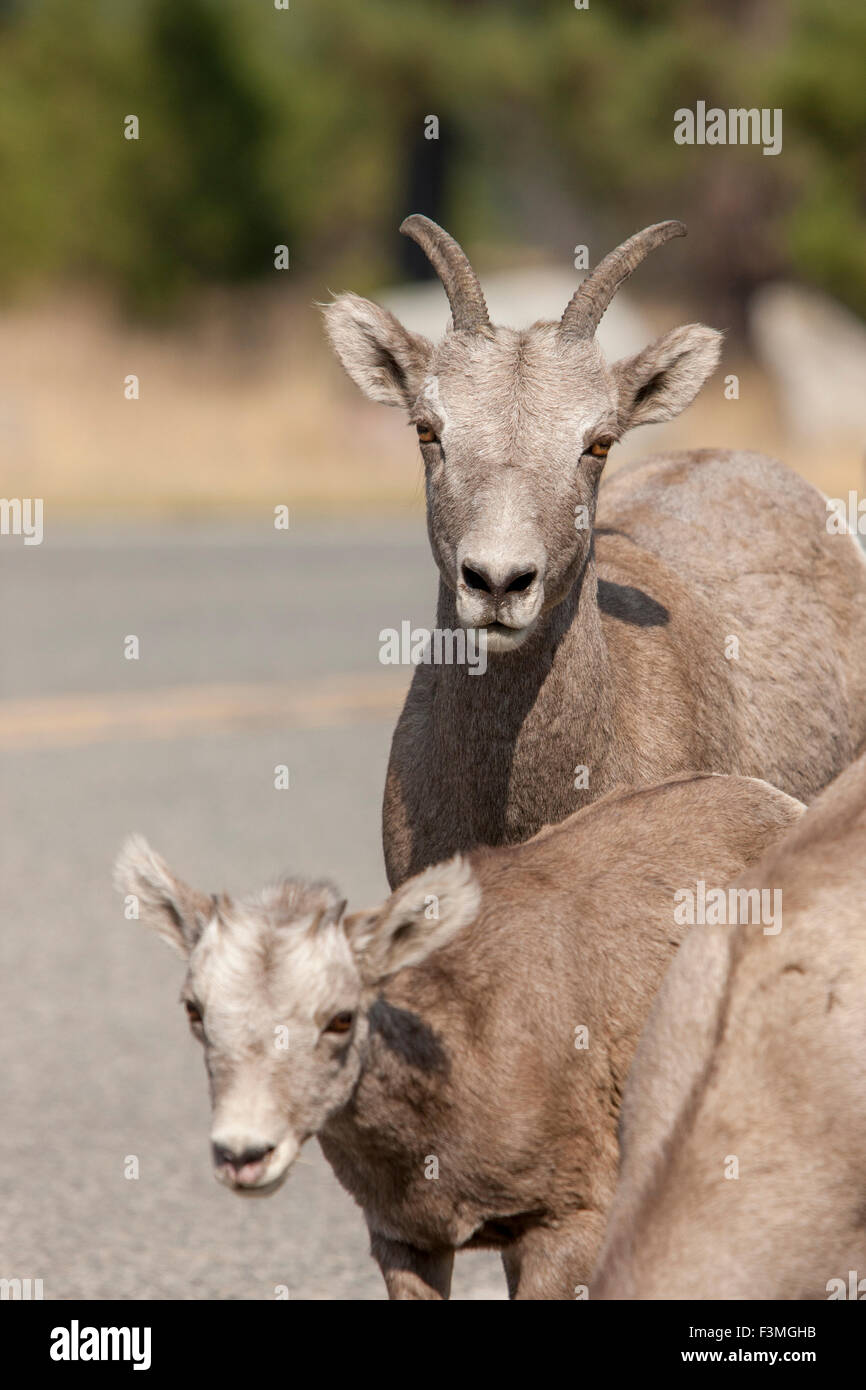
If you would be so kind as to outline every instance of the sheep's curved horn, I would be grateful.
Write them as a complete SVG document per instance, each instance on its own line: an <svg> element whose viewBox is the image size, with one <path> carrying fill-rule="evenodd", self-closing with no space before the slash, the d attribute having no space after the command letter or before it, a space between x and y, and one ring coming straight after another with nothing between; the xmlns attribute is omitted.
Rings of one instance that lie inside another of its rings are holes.
<svg viewBox="0 0 866 1390"><path fill-rule="evenodd" d="M650 252L671 238L688 234L686 226L681 221L671 220L650 226L632 236L605 257L582 283L566 307L560 325L559 332L583 340L592 338L604 313L621 285L641 263Z"/></svg>
<svg viewBox="0 0 866 1390"><path fill-rule="evenodd" d="M413 214L405 219L398 230L411 238L421 247L442 282L449 300L455 330L477 331L489 325L489 316L479 281L460 245L435 222L423 215Z"/></svg>

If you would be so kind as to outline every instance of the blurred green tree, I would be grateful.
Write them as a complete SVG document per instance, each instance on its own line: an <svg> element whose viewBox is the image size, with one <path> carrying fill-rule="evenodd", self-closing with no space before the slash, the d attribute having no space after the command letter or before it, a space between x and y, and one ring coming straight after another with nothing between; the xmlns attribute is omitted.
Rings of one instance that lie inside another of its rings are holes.
<svg viewBox="0 0 866 1390"><path fill-rule="evenodd" d="M495 256L517 245L566 258L575 241L588 241L593 255L642 223L676 214L693 224L688 256L677 261L676 285L687 291L690 273L725 321L736 322L753 287L770 276L798 273L866 314L866 6L841 0L624 0L579 11L565 0L369 0L293 0L290 11L232 0L79 0L73 21L64 0L19 0L0 11L0 282L8 295L67 277L97 279L138 309L169 309L198 286L244 281L271 273L274 244L289 243L294 271L319 289L350 282L363 290L406 261L395 223L410 210L427 211ZM673 140L673 111L702 101L724 107L781 107L785 139L781 155L766 158L756 147L679 147ZM122 118L132 111L141 117L139 141L122 139ZM424 142L427 115L438 117L440 142ZM663 257L646 274L665 276Z"/></svg>

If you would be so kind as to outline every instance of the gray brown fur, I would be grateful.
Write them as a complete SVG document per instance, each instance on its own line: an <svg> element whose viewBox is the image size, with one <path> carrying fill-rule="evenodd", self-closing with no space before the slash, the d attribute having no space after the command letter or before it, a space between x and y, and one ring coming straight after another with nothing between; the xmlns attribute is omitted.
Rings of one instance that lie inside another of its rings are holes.
<svg viewBox="0 0 866 1390"><path fill-rule="evenodd" d="M824 792L807 814L738 886L781 889L783 928L775 936L753 925L692 928L659 992L632 1068L622 1114L623 1168L592 1293L596 1298L802 1300L849 1296L849 1270L866 1277L866 992L866 759L861 759ZM739 1177L724 1177L728 1157L738 1159Z"/></svg>

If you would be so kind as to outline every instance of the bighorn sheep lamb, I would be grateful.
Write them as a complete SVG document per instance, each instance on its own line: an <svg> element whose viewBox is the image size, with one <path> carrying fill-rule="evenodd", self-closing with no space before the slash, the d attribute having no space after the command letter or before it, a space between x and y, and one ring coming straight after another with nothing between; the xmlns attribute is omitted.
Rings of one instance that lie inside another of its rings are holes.
<svg viewBox="0 0 866 1390"><path fill-rule="evenodd" d="M623 1168L591 1296L612 1299L822 1299L866 1296L866 810L866 759L861 759L834 783L778 845L737 883L738 890L768 889L781 894L781 931L767 932L754 925L692 927L663 983L635 1057L622 1110Z"/></svg>
<svg viewBox="0 0 866 1390"><path fill-rule="evenodd" d="M803 809L783 793L752 779L695 775L648 789L618 791L517 847L481 848L420 873L375 910L348 915L331 886L290 880L239 902L190 890L138 837L128 843L117 862L116 885L139 900L140 915L189 960L183 996L195 1035L204 1043L213 1106L212 1143L217 1176L233 1190L267 1192L280 1185L305 1139L317 1134L325 1156L365 1216L391 1298L446 1298L457 1248L500 1248L511 1294L521 1298L569 1298L591 1272L617 1176L616 1115L631 1056L654 993L683 932L674 922L674 892L702 878L725 882L764 851Z"/></svg>
<svg viewBox="0 0 866 1390"><path fill-rule="evenodd" d="M428 531L439 573L438 629L484 629L489 663L482 679L462 665L419 665L393 739L384 804L384 849L391 886L427 865L476 844L516 843L620 784L647 784L690 769L755 775L806 801L851 761L866 738L866 565L853 537L828 534L825 498L783 464L753 453L701 450L649 458L598 489L608 450L630 427L671 419L689 405L718 363L722 334L696 323L674 329L631 358L608 365L594 336L616 290L653 248L686 231L676 220L648 227L607 256L577 289L559 324L540 322L522 331L491 325L479 282L459 244L428 218L413 214L400 228L423 248L449 294L453 327L438 346L405 329L391 313L353 294L342 294L324 309L328 337L348 373L369 398L406 409L418 432L426 476Z"/></svg>

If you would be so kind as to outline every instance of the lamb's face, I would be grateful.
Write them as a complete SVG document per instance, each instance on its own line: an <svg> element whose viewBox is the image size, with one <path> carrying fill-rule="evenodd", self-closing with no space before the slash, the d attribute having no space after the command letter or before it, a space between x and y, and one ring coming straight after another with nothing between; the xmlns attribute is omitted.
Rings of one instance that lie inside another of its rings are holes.
<svg viewBox="0 0 866 1390"><path fill-rule="evenodd" d="M344 904L331 886L290 879L240 901L202 894L185 884L139 835L128 839L115 866L115 886L125 895L130 912L159 933L189 964L181 996L193 1032L204 1047L213 1111L211 1137L217 1178L236 1192L266 1194L281 1185L302 1145L348 1102L359 1076L369 1029L367 1007L387 979L447 944L477 915L481 892L470 863L459 856L408 881L379 908L345 917Z"/></svg>
<svg viewBox="0 0 866 1390"><path fill-rule="evenodd" d="M302 1145L348 1100L358 1076L367 1021L361 1008L361 982L353 954L339 920L342 908L331 889L288 882L246 901L217 904L192 950L182 996L193 1033L203 1045L212 1103L211 1149L217 1178L237 1193L271 1193L283 1181Z"/></svg>

